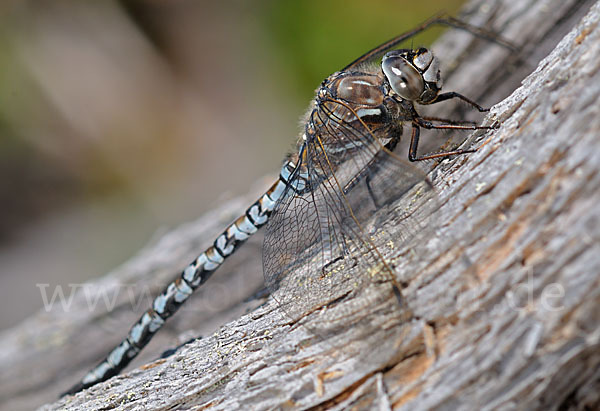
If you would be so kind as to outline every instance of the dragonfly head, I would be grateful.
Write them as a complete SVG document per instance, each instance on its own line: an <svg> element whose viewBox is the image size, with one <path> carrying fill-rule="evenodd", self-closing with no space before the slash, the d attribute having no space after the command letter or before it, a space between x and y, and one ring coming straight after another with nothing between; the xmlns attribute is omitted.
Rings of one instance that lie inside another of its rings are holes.
<svg viewBox="0 0 600 411"><path fill-rule="evenodd" d="M428 104L434 102L441 89L442 85L438 61L430 50L424 48L420 48L416 50L396 50L386 53L382 60L382 70L392 90L402 98L411 101L421 104Z"/></svg>

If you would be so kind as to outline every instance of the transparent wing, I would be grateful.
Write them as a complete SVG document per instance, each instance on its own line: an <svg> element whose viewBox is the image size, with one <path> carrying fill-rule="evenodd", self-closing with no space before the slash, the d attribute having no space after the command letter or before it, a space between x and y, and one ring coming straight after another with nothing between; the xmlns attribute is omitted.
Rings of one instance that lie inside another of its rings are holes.
<svg viewBox="0 0 600 411"><path fill-rule="evenodd" d="M389 242L389 228L384 225L390 219L377 215L399 211L393 208L395 201L410 191L416 195L431 194L431 187L421 172L383 148L382 144L365 123L359 120L351 108L342 102L330 100L321 104L314 112L310 120L315 127L315 133L307 138L297 169L289 185L304 188L283 196L271 215L267 228L263 252L263 264L266 283L274 297L292 319L298 320L306 314L363 290L370 282L386 283L395 288L395 277L380 244ZM409 221L404 211L404 216L396 216L394 221L409 229L418 228L418 222Z"/></svg>
<svg viewBox="0 0 600 411"><path fill-rule="evenodd" d="M417 27L395 37L364 54L345 67L340 71L346 71L351 70L364 63L378 61L388 51L398 48L402 43L433 26L443 26L461 30L468 32L480 38L485 39L513 51L518 51L517 47L510 42L504 39L493 32L467 23L453 17L449 16L444 13L440 13L427 20Z"/></svg>
<svg viewBox="0 0 600 411"><path fill-rule="evenodd" d="M461 22L458 20L448 16L444 13L440 13L427 20L417 27L411 30L401 34L374 48L361 56L346 66L340 71L347 71L353 69L362 64L367 62L378 61L387 52L399 47L404 41L408 40L432 26L437 25L442 25L456 27L460 24L466 26L466 24Z"/></svg>

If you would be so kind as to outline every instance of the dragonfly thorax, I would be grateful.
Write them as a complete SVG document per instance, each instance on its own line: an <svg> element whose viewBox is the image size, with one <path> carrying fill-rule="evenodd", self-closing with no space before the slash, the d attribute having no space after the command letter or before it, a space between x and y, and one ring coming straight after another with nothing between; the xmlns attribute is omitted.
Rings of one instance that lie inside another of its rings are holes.
<svg viewBox="0 0 600 411"><path fill-rule="evenodd" d="M422 104L428 104L434 101L441 90L442 84L438 61L430 50L423 48L415 50L395 50L388 53L383 57L381 65L382 70L389 85L394 92L403 99Z"/></svg>

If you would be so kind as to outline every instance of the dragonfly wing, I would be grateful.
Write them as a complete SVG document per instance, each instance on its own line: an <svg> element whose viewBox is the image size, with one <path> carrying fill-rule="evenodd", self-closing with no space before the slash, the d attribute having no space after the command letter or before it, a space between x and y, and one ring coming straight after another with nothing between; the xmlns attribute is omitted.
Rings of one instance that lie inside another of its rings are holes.
<svg viewBox="0 0 600 411"><path fill-rule="evenodd" d="M342 71L347 71L355 69L362 64L379 61L383 55L389 51L399 48L406 41L412 38L433 26L441 26L460 30L468 32L478 37L497 44L506 49L515 52L519 50L514 44L495 33L489 30L469 24L459 19L449 16L444 13L440 13L430 18L415 28L399 35L376 47L359 57L342 69Z"/></svg>
<svg viewBox="0 0 600 411"><path fill-rule="evenodd" d="M368 282L388 283L390 287L395 286L395 276L381 249L381 240L386 237L386 218L382 215L392 210L397 200L410 192L432 195L431 187L423 173L383 148L382 144L364 124L347 121L323 105L313 113L311 121L316 131L305 142L296 172L289 182L288 191L276 205L268 223L263 252L263 264L266 284L285 312L294 320L298 320L308 313L361 291ZM408 227L414 223L397 217L395 221Z"/></svg>

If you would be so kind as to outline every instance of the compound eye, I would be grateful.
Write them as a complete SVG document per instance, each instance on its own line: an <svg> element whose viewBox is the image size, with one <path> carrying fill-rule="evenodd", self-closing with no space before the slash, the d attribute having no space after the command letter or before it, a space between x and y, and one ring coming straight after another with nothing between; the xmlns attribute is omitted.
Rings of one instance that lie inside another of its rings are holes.
<svg viewBox="0 0 600 411"><path fill-rule="evenodd" d="M407 100L412 101L418 100L424 90L424 81L421 73L404 58L397 56L391 56L383 59L382 64L382 69L392 88L399 96Z"/></svg>

